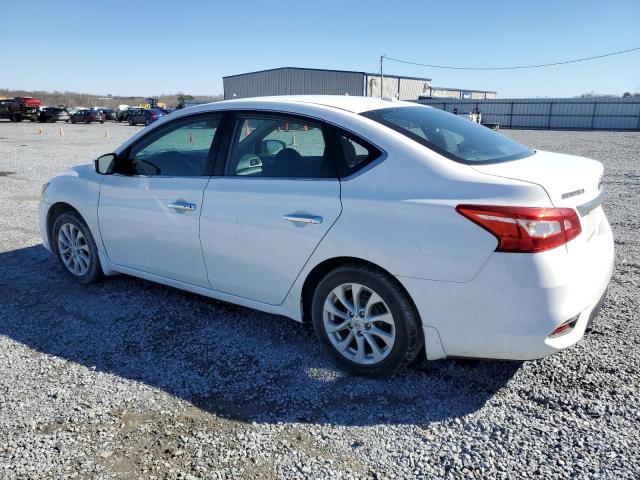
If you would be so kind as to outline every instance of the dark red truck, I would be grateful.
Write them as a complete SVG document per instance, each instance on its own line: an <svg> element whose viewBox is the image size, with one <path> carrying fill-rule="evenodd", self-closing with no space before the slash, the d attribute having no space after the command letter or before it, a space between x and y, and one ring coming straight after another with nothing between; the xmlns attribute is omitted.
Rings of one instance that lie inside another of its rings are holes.
<svg viewBox="0 0 640 480"><path fill-rule="evenodd" d="M18 122L27 119L33 122L37 120L39 112L39 108L42 102L38 99L30 97L17 97L10 99L0 100L0 118L7 118L13 122Z"/></svg>

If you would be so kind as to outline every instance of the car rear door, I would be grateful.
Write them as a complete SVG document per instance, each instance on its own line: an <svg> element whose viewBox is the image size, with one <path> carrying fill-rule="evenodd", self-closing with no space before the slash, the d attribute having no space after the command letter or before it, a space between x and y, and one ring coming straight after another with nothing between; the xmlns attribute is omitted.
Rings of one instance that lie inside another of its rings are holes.
<svg viewBox="0 0 640 480"><path fill-rule="evenodd" d="M115 174L105 176L101 186L98 213L101 234L109 260L116 265L137 271L156 275L203 287L210 288L201 250L199 228L203 192L208 182L212 166L211 158L218 142L218 128L221 114L210 113L179 118L161 127L152 130L133 145L118 160Z"/></svg>
<svg viewBox="0 0 640 480"><path fill-rule="evenodd" d="M294 281L321 240L341 214L340 185L337 177L330 147L322 122L284 114L240 112L230 115L227 125L219 170L205 189L200 227L202 247L210 282L214 290L273 305L282 303Z"/></svg>

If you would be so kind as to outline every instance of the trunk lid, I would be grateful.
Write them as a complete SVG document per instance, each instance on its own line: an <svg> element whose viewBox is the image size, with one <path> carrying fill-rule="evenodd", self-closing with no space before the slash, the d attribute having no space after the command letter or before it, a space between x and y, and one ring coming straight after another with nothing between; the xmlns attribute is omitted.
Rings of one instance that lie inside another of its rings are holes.
<svg viewBox="0 0 640 480"><path fill-rule="evenodd" d="M553 206L559 208L575 208L578 212L582 228L582 234L575 240L568 243L567 247L570 251L593 238L598 229L601 219L597 209L601 202L603 166L600 162L586 158L543 151L538 151L533 155L527 158L501 163L471 166L476 170L486 174L529 182L541 186L546 192Z"/></svg>
<svg viewBox="0 0 640 480"><path fill-rule="evenodd" d="M577 207L591 201L600 194L602 185L603 165L597 161L581 157L542 151L537 151L534 155L526 158L502 163L479 165L471 165L474 169L486 174L538 184L546 191L554 207Z"/></svg>

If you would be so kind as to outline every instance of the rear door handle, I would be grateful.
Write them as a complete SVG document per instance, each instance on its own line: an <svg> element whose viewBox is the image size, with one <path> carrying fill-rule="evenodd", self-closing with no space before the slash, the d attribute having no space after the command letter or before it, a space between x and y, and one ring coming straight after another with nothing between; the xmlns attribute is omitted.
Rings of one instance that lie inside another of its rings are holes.
<svg viewBox="0 0 640 480"><path fill-rule="evenodd" d="M195 211L197 206L193 203L178 201L173 203L168 204L168 207L179 211Z"/></svg>
<svg viewBox="0 0 640 480"><path fill-rule="evenodd" d="M302 214L290 214L285 216L284 214L283 219L294 223L317 224L321 224L323 219L321 216L310 215Z"/></svg>

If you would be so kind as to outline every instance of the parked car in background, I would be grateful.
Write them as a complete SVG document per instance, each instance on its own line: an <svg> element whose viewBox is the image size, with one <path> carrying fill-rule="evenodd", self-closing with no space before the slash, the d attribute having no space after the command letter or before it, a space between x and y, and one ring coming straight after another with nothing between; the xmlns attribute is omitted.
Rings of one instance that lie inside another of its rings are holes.
<svg viewBox="0 0 640 480"><path fill-rule="evenodd" d="M130 125L135 125L140 124L149 125L165 115L160 110L154 109L141 109L129 116L129 120L128 121Z"/></svg>
<svg viewBox="0 0 640 480"><path fill-rule="evenodd" d="M129 107L124 109L116 111L116 121L120 122L127 121L128 121L130 116L134 113L141 109L139 108L133 107Z"/></svg>
<svg viewBox="0 0 640 480"><path fill-rule="evenodd" d="M95 110L87 109L80 109L70 116L70 123L87 123L95 122L104 123L105 119L105 115Z"/></svg>
<svg viewBox="0 0 640 480"><path fill-rule="evenodd" d="M38 121L39 109L42 103L40 99L29 97L14 97L16 98L3 100L0 104L0 118L7 118L12 122L18 122L27 119L33 122Z"/></svg>
<svg viewBox="0 0 640 480"><path fill-rule="evenodd" d="M38 121L45 123L60 121L69 122L70 118L70 115L66 108L62 107L46 107L39 112Z"/></svg>
<svg viewBox="0 0 640 480"><path fill-rule="evenodd" d="M105 117L105 120L116 120L116 113L114 110L110 109L103 109L101 110Z"/></svg>
<svg viewBox="0 0 640 480"><path fill-rule="evenodd" d="M612 231L601 205L603 165L591 159L530 149L498 133L432 107L353 96L304 96L233 100L181 110L137 134L111 153L56 177L43 187L38 217L44 246L53 252L66 273L83 285L119 272L313 324L320 343L341 367L351 372L373 377L392 375L424 353L430 361L455 356L522 360L542 358L577 343L601 308L613 270L614 248Z"/></svg>

